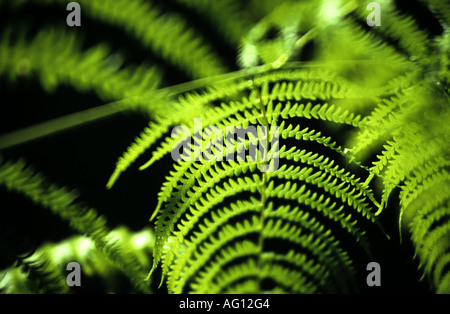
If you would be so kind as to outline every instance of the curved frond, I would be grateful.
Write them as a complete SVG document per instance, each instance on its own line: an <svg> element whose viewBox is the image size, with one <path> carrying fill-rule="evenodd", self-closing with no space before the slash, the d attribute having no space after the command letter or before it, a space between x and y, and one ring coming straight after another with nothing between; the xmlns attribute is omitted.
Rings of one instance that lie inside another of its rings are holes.
<svg viewBox="0 0 450 314"><path fill-rule="evenodd" d="M225 67L220 60L215 56L210 48L183 19L180 15L163 13L161 9L153 3L141 0L110 1L106 6L103 0L82 0L78 1L83 10L83 14L87 14L92 18L122 29L137 39L146 47L162 58L166 59L171 63L187 72L193 78L207 77L225 72ZM51 4L66 6L67 2L59 0L43 0L38 2L46 5ZM13 5L18 6L28 3L27 1L18 1Z"/></svg>
<svg viewBox="0 0 450 314"><path fill-rule="evenodd" d="M162 75L156 66L150 67L146 65L142 65L133 69L131 67L120 69L121 65L117 54L113 54L106 45L98 45L85 51L81 51L81 41L72 34L65 32L48 29L41 31L29 42L23 38L12 40L12 34L3 37L0 43L0 73L8 74L9 79L14 80L20 77L30 77L37 74L46 92L53 92L57 86L63 84L70 84L81 92L93 90L105 101L121 100L125 98L130 99L122 104L124 108L132 108L147 109L150 114L154 109L130 102L133 96L146 97L161 84Z"/></svg>

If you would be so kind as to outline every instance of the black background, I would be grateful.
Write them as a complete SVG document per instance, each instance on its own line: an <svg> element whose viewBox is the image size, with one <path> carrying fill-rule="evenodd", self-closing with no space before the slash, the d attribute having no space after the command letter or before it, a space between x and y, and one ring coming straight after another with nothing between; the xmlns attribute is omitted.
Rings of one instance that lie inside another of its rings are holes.
<svg viewBox="0 0 450 314"><path fill-rule="evenodd" d="M23 156L35 168L59 184L78 189L82 199L107 217L111 229L122 224L136 231L152 225L147 221L156 205L156 196L165 176L171 168L170 156L153 167L141 172L136 168L149 158L149 153L144 154L127 172L123 174L112 190L106 190L105 185L115 166L116 160L147 124L147 119L136 113L122 114L1 151L2 155L7 158L16 159ZM36 77L23 77L11 84L4 75L0 80L0 135L47 120L104 104L94 93L79 93L69 86L61 86L52 94L45 93ZM60 241L72 233L67 224L54 215L15 193L9 193L0 186L0 269L11 266L17 255L26 253L47 241ZM431 293L427 280L419 281L421 273L418 269L418 261L413 259L414 251L407 237L400 246L397 221L398 211L394 206L389 211L385 210L379 218L392 239L388 240L381 234L376 235L378 239L372 242L373 259L381 265L381 287L368 287L365 282L367 274L366 265L372 261L365 256L355 257L355 266L358 272L357 281L361 293ZM105 25L82 16L82 26L70 28L66 25L67 13L63 7L28 5L19 10L11 10L8 5L0 5L0 31L11 26L27 26L31 37L35 31L46 26L66 27L69 32L81 33L85 38L85 47L106 41L114 51L123 52L127 64L139 64L144 60L164 62L152 55L135 40L119 29ZM236 70L234 49L223 41L206 20L185 8L170 1L160 2L165 8L182 12L209 39L231 70ZM442 31L426 9L415 2L406 0L397 2L401 9L415 16L420 26L424 28L433 36ZM185 73L176 69L165 74L163 87L190 80ZM75 292L99 293L96 283L92 283ZM390 200L392 205L397 203L395 196ZM164 287L155 292L164 293ZM170 65L164 64L167 68L172 69Z"/></svg>

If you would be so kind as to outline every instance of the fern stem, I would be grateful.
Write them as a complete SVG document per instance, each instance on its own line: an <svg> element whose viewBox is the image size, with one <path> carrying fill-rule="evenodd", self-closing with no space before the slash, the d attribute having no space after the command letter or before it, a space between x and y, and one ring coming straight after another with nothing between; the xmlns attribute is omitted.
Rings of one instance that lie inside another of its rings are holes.
<svg viewBox="0 0 450 314"><path fill-rule="evenodd" d="M263 172L262 175L261 197L261 201L260 224L260 233L258 243L258 257L257 261L258 275L258 283L259 289L261 292L261 287L262 281L261 272L263 265L262 266L263 261L262 257L264 246L264 238L263 234L264 230L264 216L266 205L266 192L267 176L265 172Z"/></svg>
<svg viewBox="0 0 450 314"><path fill-rule="evenodd" d="M102 119L107 118L116 114L130 110L130 106L126 106L127 102L131 102L135 101L137 97L129 97L99 106L44 122L0 136L0 149L4 149L19 145L50 135ZM249 68L199 79L155 90L153 96L156 98L163 95L167 97L177 95L213 84L236 80L263 73L278 68L272 64L265 64L260 66ZM363 64L374 64L374 66L384 62L369 60L333 60L331 61L316 61L286 62L282 64L282 69L289 69L317 67L328 67L332 64L340 63ZM155 108L147 108L150 111ZM405 66L409 65L405 62Z"/></svg>
<svg viewBox="0 0 450 314"><path fill-rule="evenodd" d="M119 105L119 102L114 102L107 106L103 106L91 108L84 111L74 113L63 117L57 118L35 125L26 128L11 132L0 137L0 149L3 149L15 146L53 134L75 127L91 122L115 115L123 110L123 107Z"/></svg>
<svg viewBox="0 0 450 314"><path fill-rule="evenodd" d="M259 289L261 292L262 281L261 272L263 265L263 260L262 256L264 247L264 235L263 237L264 229L264 222L266 205L267 195L266 197L267 176L266 172L262 172L262 176L261 181L262 182L261 189L261 201L260 224L260 233L258 243L258 258L257 262L258 274L258 283ZM260 92L259 95L259 106L261 110L263 126L268 128L269 122L267 118L266 109L265 107L266 105ZM266 128L267 144L267 150L270 140L270 133ZM267 151L264 150L263 160L266 160L266 156ZM262 88L268 88L267 84Z"/></svg>

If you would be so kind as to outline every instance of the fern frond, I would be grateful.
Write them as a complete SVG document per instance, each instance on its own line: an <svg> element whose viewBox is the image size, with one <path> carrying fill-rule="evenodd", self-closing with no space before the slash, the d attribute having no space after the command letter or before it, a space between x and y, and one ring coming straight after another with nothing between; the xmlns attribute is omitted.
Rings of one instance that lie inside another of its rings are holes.
<svg viewBox="0 0 450 314"><path fill-rule="evenodd" d="M144 129L138 137L136 137L134 143L128 147L127 151L120 157L116 163L115 169L113 173L109 179L106 186L109 189L111 189L120 176L138 157L161 137L164 133L168 131L168 125L164 123L154 123L150 122L148 126Z"/></svg>
<svg viewBox="0 0 450 314"><path fill-rule="evenodd" d="M229 208L224 208L212 214L211 220L205 219L203 223L199 225L200 232L193 232L193 236L182 246L185 247L182 255L178 257L176 264L172 266L172 270L169 277L168 282L169 290L176 291L175 285L181 289L181 283L174 284L182 278L186 278L187 274L181 276L181 272L185 273L187 264L192 264L192 260L197 254L196 252L199 246L207 239L213 235L216 231L226 225L232 218L252 212L258 212L260 208L260 202L254 198L251 198L250 201L240 201L230 204ZM192 225L189 220L184 220L179 224L180 232L186 235L188 228L192 228ZM171 251L177 248L175 241L171 243ZM251 254L251 250L249 250L246 255ZM169 261L166 257L165 262ZM239 247L239 251L243 250Z"/></svg>
<svg viewBox="0 0 450 314"><path fill-rule="evenodd" d="M212 125L219 126L226 135L226 128L241 126L245 128L251 123L256 123L257 119L262 117L258 108L261 99L253 91L248 98L244 98L240 101L232 101L228 104L223 102L220 107L204 108L205 112L201 113L196 110L188 115L192 117L189 123L184 122L193 135L192 119L201 118L204 126ZM311 102L304 104L294 103L292 106L289 101L285 103L279 103L273 108L274 104L270 101L266 116L270 121L275 121L280 116L284 118L303 117L312 118L355 126L359 125L360 116L350 112L328 104L312 106ZM309 99L321 98L326 99L353 97L355 92L352 88L334 83L327 84L323 81L311 84L300 81L295 84L291 83L276 83L269 95L261 95L271 100L285 101L291 99L300 100L304 98ZM175 143L188 140L188 136L184 134L182 138L176 137L166 138L162 145L154 150L152 158L140 168L145 169L171 151ZM267 75L266 80L285 78L293 79L305 76L312 76L311 71L282 71L271 75ZM180 106L187 109L193 106L203 106L204 98L192 97L188 94L190 101L186 102L186 98L180 98ZM261 76L254 80L255 84L262 84L262 89L267 88L267 82L261 81ZM244 81L236 91L249 86ZM142 152L147 147L141 146ZM210 102L214 99L207 98ZM188 120L184 115L184 121Z"/></svg>
<svg viewBox="0 0 450 314"><path fill-rule="evenodd" d="M450 254L446 253L445 255L441 257L436 265L434 275L434 279L437 284L436 285L436 293L441 294L447 294L450 290L450 276L448 271L444 274L445 268L446 266L450 264Z"/></svg>
<svg viewBox="0 0 450 314"><path fill-rule="evenodd" d="M441 293L448 290L441 290L449 283L446 283L442 271L448 264L448 255L450 228L449 220L450 214L449 198L450 192L450 181L448 177L448 172L444 170L440 171L436 170L433 174L423 179L413 183L416 188L408 193L406 190L404 193L402 205L403 223L408 225L411 234L411 238L416 247L416 252L423 267L424 274L428 275L433 282L434 285Z"/></svg>
<svg viewBox="0 0 450 314"><path fill-rule="evenodd" d="M7 162L0 165L0 185L5 186L8 191L20 193L30 199L35 203L49 209L64 220L68 221L71 227L75 230L90 237L98 248L104 252L130 279L138 290L149 292L149 288L142 282L145 277L143 267L138 261L132 251L128 252L125 246L118 241L110 238L111 234L107 226L105 218L99 215L96 210L77 202L78 194L74 191L70 191L64 187L59 187L51 183L42 175L34 171L31 167L27 167L24 161L20 160L15 162Z"/></svg>
<svg viewBox="0 0 450 314"><path fill-rule="evenodd" d="M215 254L216 254L218 249L222 249L225 245L237 237L242 237L257 232L260 228L259 221L256 216L253 216L251 220L245 220L234 225L226 224L221 227L216 235L211 235L206 239L210 240L202 242L202 244L188 260L181 260L181 264L173 273L169 273L170 279L169 279L172 284L170 288L172 288L174 292L182 290L184 285L190 276L194 275L196 271L203 267L206 264L212 262L208 260ZM189 241L185 243L189 248ZM189 265L189 268L184 268ZM178 266L176 263L174 266Z"/></svg>
<svg viewBox="0 0 450 314"><path fill-rule="evenodd" d="M221 202L227 197L233 196L240 192L245 191L255 192L260 184L260 179L256 174L251 178L237 178L237 180L229 179L221 186L216 185L214 181L208 181L199 187L194 187L192 192L188 191L189 187L185 185L177 194L175 198L171 198L169 202L165 207L164 211L159 215L155 230L156 236L156 240L154 252L154 267L156 266L162 253L162 247L169 237L169 231L173 231L175 223L185 211L189 208L191 212L197 216L197 212L203 212L213 205ZM204 196L201 194L208 190L208 194ZM194 207L197 202L200 209ZM186 192L186 197L182 195ZM205 205L209 207L204 208ZM184 203L179 202L184 201Z"/></svg>
<svg viewBox="0 0 450 314"><path fill-rule="evenodd" d="M150 133L149 140L137 140L134 159L146 149L146 145L162 138L160 146L152 150L152 158L140 168L145 169L174 149L174 144L187 141L188 152L183 151L184 160L177 161L158 195L158 204L151 218L156 217L156 238L151 275L160 262L170 292L179 293L201 288L198 280L203 283L212 278L204 270L214 268L214 281L221 276L218 265L210 266L211 258L223 256L216 261L219 265L235 264L235 259L241 259L239 246L227 250L238 238L248 239L259 235L259 244L249 251L258 249L257 258L251 254L247 257L256 260L261 278L240 278L239 289L250 289L265 279L277 281L271 272L278 268L262 258L273 253L262 251L265 241L290 242L319 256L316 261L327 274L326 280L338 275L340 284L328 286L330 291L347 291L353 289L353 285L339 275L352 273L350 259L328 230L309 213L316 215L332 222L348 233L370 254L365 234L357 225L359 219L375 221L372 205L379 206L371 190L355 176L324 156L292 147L282 146L279 155L282 160L300 162L311 167L300 166L282 167L272 173L257 175L266 161L249 158L236 161L202 158L196 151L210 148L218 142L211 140L213 133L209 126L217 126L229 147L218 152L223 159L229 154L243 151L274 135L248 134L248 138L236 139L227 137L238 127L278 125L280 139L291 139L316 143L339 154L346 160L362 167L347 149L342 148L332 138L310 128L288 123L292 119L307 119L359 128L362 116L344 108L343 103L332 104L335 100L360 99L377 99L385 90L362 88L325 71L313 68L290 70L283 69L255 75L250 82L242 79L222 85L228 93L218 93L219 89L208 89L202 93L193 92L183 95L175 106L181 111L165 121L166 128L179 122L185 123L183 131L175 130L170 138L162 134L168 131ZM311 274L306 275L290 270L301 278L310 291L326 289L320 280L311 279ZM284 210L273 211L274 203L279 201L292 203L292 207L280 207ZM298 238L303 227L310 230L313 235ZM241 265L237 265L230 275L238 277ZM294 286L281 288L298 292L302 288ZM315 186L321 193L310 190L307 185ZM201 118L202 126L197 126L195 120ZM219 106L213 106L210 101L221 102ZM236 202L222 205L235 198ZM274 180L282 180L275 186ZM241 195L250 195L242 200ZM158 130L163 124L156 124ZM312 103L319 100L324 103ZM282 273L289 273L287 268Z"/></svg>
<svg viewBox="0 0 450 314"><path fill-rule="evenodd" d="M392 190L410 174L413 170L420 171L427 171L421 169L427 169L424 165L427 160L432 160L435 158L439 159L438 155L442 154L442 144L439 139L432 139L427 142L426 146L420 146L412 144L412 145L408 147L400 146L398 154L393 155L393 159L389 161L387 168L383 176L384 184L383 201L386 202ZM410 150L413 146L415 150Z"/></svg>
<svg viewBox="0 0 450 314"><path fill-rule="evenodd" d="M202 271L197 274L195 282L191 286L194 291L200 293L208 293L209 289L213 289L214 287L213 281L226 265L237 259L250 256L255 256L259 253L259 249L256 244L250 241L243 241L237 243L233 246L226 247L225 249L221 251L220 256L216 257L215 263L207 267Z"/></svg>
<svg viewBox="0 0 450 314"><path fill-rule="evenodd" d="M44 252L37 252L28 257L18 258L15 269L10 270L4 273L8 293L25 294L32 293L43 294L41 293L56 294L65 294L69 293L69 288L66 282L66 277L50 257Z"/></svg>
<svg viewBox="0 0 450 314"><path fill-rule="evenodd" d="M367 203L363 203L367 198L369 193L362 184L358 184L358 182L353 180L349 173L342 175L344 173L344 169L338 170L338 165L331 171L316 171L312 168L301 166L294 167L294 166L287 167L286 165L282 165L280 169L269 175L270 177L275 176L281 179L297 180L312 184L324 189L328 193L339 199L340 198L344 204L346 203L368 218L374 220L373 213L370 212L370 208ZM338 179L343 182L338 184ZM361 199L358 197L364 197Z"/></svg>
<svg viewBox="0 0 450 314"><path fill-rule="evenodd" d="M280 125L280 134L281 138L286 139L293 139L302 141L306 141L315 142L324 146L329 149L336 152L346 158L348 158L349 162L353 162L358 165L360 165L350 151L344 149L340 146L328 136L322 136L321 132L313 130L308 127L301 129L300 125L297 124L295 127L290 123L286 128L284 120Z"/></svg>
<svg viewBox="0 0 450 314"><path fill-rule="evenodd" d="M449 185L445 185L442 187L437 187L435 191L437 192L434 199L429 202L424 206L420 208L415 208L411 205L408 209L407 216L405 217L405 221L408 221L411 232L411 238L415 243L419 243L426 235L426 234L431 227L441 219L445 218L446 214L445 210L446 206L447 197L449 190Z"/></svg>
<svg viewBox="0 0 450 314"><path fill-rule="evenodd" d="M0 136L0 150L128 110L143 110L150 122L118 159L106 186L109 190L136 161L145 159L139 171L168 161L171 156L174 163L154 201L155 237L146 232L140 246L129 229L109 230L105 216L79 201L78 193L54 184L21 161L4 162L0 155L0 185L6 193L19 194L60 217L84 237L69 238L59 245L45 244L33 255L18 258L21 265L0 273L0 291L47 292L72 292L64 283L60 267L67 259L83 261L84 273L105 279L125 275L135 292L151 292L144 274L151 268L148 278L160 267L169 293L336 293L357 291L361 254L373 261L371 247L379 238L371 237L399 212L400 241L407 227L422 274L439 294L450 290L449 140L450 51L449 4L436 0L419 0L406 4L401 1L382 1L381 27L369 27L367 1L319 0L315 1L265 0L236 1L180 0L80 0L83 22L112 32L113 41L126 35L126 49L133 57L146 56L150 64L128 65L127 55L112 51L92 32L84 43L77 37L87 29L73 27L70 32L62 31L63 20L54 21L55 28L33 30L44 19L39 13L31 18L33 29L25 31L15 23L15 17L30 10L54 10L64 17L67 2L60 0L0 0L7 27L0 34L0 77L20 87L38 81L46 95L67 84L78 93L95 92L106 104ZM5 97L23 90L4 89ZM105 290L116 292L112 278ZM409 14L416 6L426 14ZM158 89L163 77L168 85ZM130 51L136 43L142 51Z"/></svg>
<svg viewBox="0 0 450 314"><path fill-rule="evenodd" d="M429 166L433 169L432 174L423 178L416 178L406 181L405 184L400 193L400 202L403 207L406 208L425 190L429 189L430 187L442 184L445 186L446 181L450 180L450 174L445 170L439 171L438 167Z"/></svg>
<svg viewBox="0 0 450 314"><path fill-rule="evenodd" d="M373 110L370 116L366 116L361 123L362 129L360 132L356 132L356 136L352 139L348 141L353 153L358 156L360 160L365 160L373 148L386 140L386 137L393 137L398 131L398 127L401 123L398 116L394 113L394 109L401 105L405 101L398 97L389 99L383 99L381 103ZM382 124L382 128L378 127Z"/></svg>
<svg viewBox="0 0 450 314"><path fill-rule="evenodd" d="M0 73L7 73L10 79L14 80L18 77L38 75L44 88L48 92L54 91L57 86L65 83L73 86L81 92L93 89L103 100L112 101L137 96L144 97L150 93L160 84L162 77L156 66L150 67L143 65L134 69L126 68L119 70L121 65L118 61L114 61L113 55L105 45L100 45L93 47L86 51L81 51L81 41L71 34L51 29L44 29L39 32L30 43L23 38L16 39L14 43L10 36L3 36L0 45ZM128 101L131 108L136 105ZM147 108L150 114L153 109ZM138 108L143 109L142 103Z"/></svg>
<svg viewBox="0 0 450 314"><path fill-rule="evenodd" d="M407 54L410 59L415 60L419 58L426 59L429 47L427 47L428 37L426 33L419 28L413 17L402 14L395 10L388 10L383 10L383 28L380 30L388 37L398 39L398 47ZM406 32L409 36L403 36Z"/></svg>
<svg viewBox="0 0 450 314"><path fill-rule="evenodd" d="M242 108L253 107L255 103L244 98L242 102L233 102L228 106L222 106L223 110L217 109L204 109L208 111L204 115L200 115L201 119L202 125L214 125L215 121L218 127L221 128L223 133L227 135L226 128L227 126L228 128L241 126L246 127L251 121L255 121L255 117L250 115L246 116L247 120L237 120L232 117L227 117L234 114L239 115L238 111ZM157 148L153 151L152 156L145 164L140 167L141 171L147 168L167 154L171 152L177 142L183 142L188 140L197 130L195 130L195 117L193 114L192 120L184 125L184 126L188 128L189 132L182 132L180 135L180 130L175 130L175 132L170 138L166 138L164 142ZM229 123L227 124L223 123L228 119Z"/></svg>
<svg viewBox="0 0 450 314"><path fill-rule="evenodd" d="M4 277L0 282L0 287L4 287L7 293L70 293L66 280L66 265L71 262L76 262L82 266L83 278L98 276L102 281L107 291L112 292L117 292L121 289L116 281L117 276L120 272L109 258L95 244L91 239L85 236L76 235L57 243L47 243L38 248L31 256L20 258L15 266L0 272L0 277ZM122 243L133 250L142 265L148 264L153 244L153 235L148 229L133 233L124 226L110 231L109 238L122 237Z"/></svg>
<svg viewBox="0 0 450 314"><path fill-rule="evenodd" d="M226 68L221 61L213 54L212 50L181 16L169 13L164 14L156 4L141 0L111 1L106 5L102 0L79 0L80 5L83 9L83 13L94 19L104 23L119 27L140 41L142 45L169 62L185 71L193 78L207 77L224 72ZM38 2L44 4L68 5L65 1L57 0L42 0ZM20 1L14 5L26 3L29 1Z"/></svg>
<svg viewBox="0 0 450 314"><path fill-rule="evenodd" d="M350 274L354 271L347 253L339 247L339 242L331 234L330 230L325 231L325 227L319 223L313 221L307 221L305 225L300 221L300 227L284 223L280 220L276 220L269 219L266 224L263 231L264 239L277 238L290 241L309 250L310 253L314 255L313 259L317 259L317 263L323 265L333 276L337 276L335 280L330 280L330 282L335 281L339 285L338 290L343 291L348 291L353 289ZM309 229L307 233L303 235L304 229Z"/></svg>

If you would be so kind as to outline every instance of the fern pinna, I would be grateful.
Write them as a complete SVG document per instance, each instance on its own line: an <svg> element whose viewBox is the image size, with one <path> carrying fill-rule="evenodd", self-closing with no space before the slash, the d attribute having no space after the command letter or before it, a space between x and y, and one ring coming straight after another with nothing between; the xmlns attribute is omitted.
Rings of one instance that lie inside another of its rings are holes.
<svg viewBox="0 0 450 314"><path fill-rule="evenodd" d="M385 178L385 190L382 201L378 203L368 185L374 175L379 175L382 169L377 161L372 168L364 167L356 158L361 146L371 138L363 135L373 129L374 118L382 117L377 107L362 120L359 114L346 110L359 101L359 105L380 103L379 107L392 111L406 100L392 99L400 93L394 90L392 81L399 83L395 75L387 80L387 85L370 88L349 82L338 75L331 74L332 79L328 79L325 68L299 70L303 65L288 65L295 69L276 71L244 80L223 88L231 89L224 102L209 91L202 95L188 95L179 100L183 118L174 122L186 121L187 113L196 112L190 118L200 117L204 127L218 126L226 141L228 136L226 127L247 127L251 123L264 126L277 125L282 139L294 139L319 144L367 171L366 181L337 165L325 155L280 144L280 161L296 161L291 165L284 164L277 171L259 174L262 163L255 160L225 163L221 161L180 162L169 176L160 193L156 212L160 211L156 224L156 241L154 255L154 269L162 261L163 273L167 275L170 292L259 292L264 288L274 287L275 291L306 292L345 290L350 286L334 287L331 282L346 282L333 277L346 272L346 278L352 271L351 264L346 252L338 247L339 243L319 221L325 218L338 223L368 251L367 242L354 217L374 221L383 208L393 187L397 187L403 178ZM363 138L348 148L341 148L334 140L309 127L302 128L303 122L290 124L284 119L304 118L351 125L356 128L355 137ZM317 266L327 272L317 277L312 276L309 266L297 268L296 260L306 251L315 257ZM155 152L150 160L140 169L144 169L170 151L178 138L171 136ZM406 71L408 79L415 68L399 54L394 67L400 73ZM211 140L207 132L200 140L191 121L190 132L194 140L194 146L206 147ZM426 51L411 40L404 39L405 55ZM408 20L397 17L389 31L396 31L395 22L409 26L417 37L425 38ZM158 136L139 138L137 146L148 148L157 140ZM286 276L295 278L302 284L283 287L288 278L278 275L282 268ZM387 52L383 48L370 66L385 67L384 63L375 60ZM291 243L288 251L281 251L275 240ZM156 123L153 128L166 132L170 123L166 119L163 125ZM125 155L118 164L122 168L135 159ZM398 129L404 112L389 127ZM388 127L381 129L378 124L377 132L390 133ZM219 283L230 275L232 279L223 285ZM361 37L362 44L367 45L370 38ZM325 252L316 249L326 242ZM346 66L331 64L340 70ZM337 267L321 265L322 261ZM369 65L362 61L362 70ZM385 103L392 104L392 108L385 108ZM414 105L410 104L407 110L414 110ZM446 237L445 229L438 234ZM220 105L210 106L212 100ZM212 290L216 283L220 289ZM249 253L242 246L249 246ZM326 233L329 239L321 238ZM317 282L317 278L328 279ZM241 93L250 90L247 95Z"/></svg>
<svg viewBox="0 0 450 314"><path fill-rule="evenodd" d="M171 1L115 0L103 5L104 1L79 1L85 20L123 31L129 45L141 47L148 59L138 65L124 60L127 55L113 52L102 43L85 47L75 32L46 26L33 35L7 24L0 45L0 72L11 85L27 76L40 82L44 93L54 93L62 86L71 86L79 93L94 92L103 104L26 130L0 136L0 147L8 157L10 148L71 127L126 112L145 116L145 127L118 159L106 185L109 193L120 193L123 181L142 191L145 210L154 229L145 233L144 247L135 243L130 229L111 230L105 217L77 202L75 194L46 181L20 161L8 161L0 165L0 185L9 193L20 194L57 215L85 237L74 236L59 244L46 245L28 256L17 256L17 264L4 272L0 287L4 292L69 292L61 278L60 264L74 257L103 278L125 276L136 292L159 292L155 279L171 293L354 293L366 284L362 265L377 260L377 241L401 240L397 247L412 243L420 273L434 293L450 292L449 155L449 6L441 1L413 1L415 7L429 15L430 26L400 1L380 1L382 25L368 25L368 1L306 1L282 0ZM31 4L25 0L7 4L0 0L0 7L16 13ZM64 7L64 0L41 0L31 5L46 8ZM97 269L84 254L75 248L83 247L106 267ZM149 181L161 181L159 192L145 190ZM57 255L67 243L72 245L64 260ZM134 182L129 181L137 165L142 172ZM173 170L158 178L169 163ZM209 25L213 36L203 28ZM392 232L392 222L399 226Z"/></svg>

